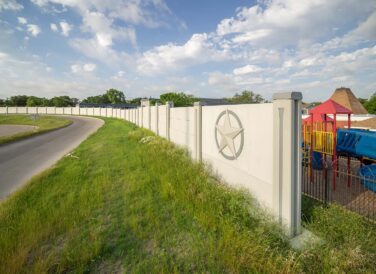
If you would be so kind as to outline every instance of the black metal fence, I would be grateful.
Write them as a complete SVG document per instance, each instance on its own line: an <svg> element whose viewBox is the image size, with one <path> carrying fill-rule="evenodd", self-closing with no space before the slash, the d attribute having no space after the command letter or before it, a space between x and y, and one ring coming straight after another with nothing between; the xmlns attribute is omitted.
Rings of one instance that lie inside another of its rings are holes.
<svg viewBox="0 0 376 274"><path fill-rule="evenodd" d="M359 173L360 168L364 166L359 160L353 158L341 157L337 159L338 163L338 167L333 170L333 162L330 156L320 159L320 163L313 164L311 159L304 159L302 173L302 191L305 195L325 203L336 203L341 205L347 209L362 215L366 218L372 221L376 221L376 174L365 176Z"/></svg>

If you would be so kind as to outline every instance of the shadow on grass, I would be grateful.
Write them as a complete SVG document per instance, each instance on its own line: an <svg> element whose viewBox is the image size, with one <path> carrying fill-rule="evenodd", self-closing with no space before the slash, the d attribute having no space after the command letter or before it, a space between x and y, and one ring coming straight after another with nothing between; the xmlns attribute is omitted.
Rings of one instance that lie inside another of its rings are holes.
<svg viewBox="0 0 376 274"><path fill-rule="evenodd" d="M318 207L322 207L321 208L326 206L324 203L309 197L305 195L302 195L302 211L301 216L302 220L304 223L308 223L312 221L312 218L314 214L314 209Z"/></svg>

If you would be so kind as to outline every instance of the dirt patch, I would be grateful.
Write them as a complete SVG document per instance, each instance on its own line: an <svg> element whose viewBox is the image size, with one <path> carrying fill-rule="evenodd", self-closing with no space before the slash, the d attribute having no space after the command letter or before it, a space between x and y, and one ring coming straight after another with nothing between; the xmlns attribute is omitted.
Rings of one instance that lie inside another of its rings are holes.
<svg viewBox="0 0 376 274"><path fill-rule="evenodd" d="M362 121L352 122L352 126L361 127L367 127L372 129L376 129L376 118L372 118Z"/></svg>

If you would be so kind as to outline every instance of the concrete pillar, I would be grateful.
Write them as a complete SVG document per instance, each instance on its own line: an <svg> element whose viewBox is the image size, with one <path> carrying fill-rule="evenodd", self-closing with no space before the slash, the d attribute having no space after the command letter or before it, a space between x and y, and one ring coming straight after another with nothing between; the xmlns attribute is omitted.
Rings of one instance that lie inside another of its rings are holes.
<svg viewBox="0 0 376 274"><path fill-rule="evenodd" d="M196 102L194 103L195 123L195 159L198 161L202 161L202 106L205 105L201 102Z"/></svg>
<svg viewBox="0 0 376 274"><path fill-rule="evenodd" d="M159 108L160 104L161 103L157 102L155 104L155 132L158 136L159 134Z"/></svg>
<svg viewBox="0 0 376 274"><path fill-rule="evenodd" d="M170 102L166 102L166 136L167 140L170 140L170 108L173 107L173 102L169 101Z"/></svg>
<svg viewBox="0 0 376 274"><path fill-rule="evenodd" d="M141 105L140 109L141 113L141 117L140 115L141 118L140 123L141 127L144 127L143 122L143 114L144 110L143 112L144 107Z"/></svg>
<svg viewBox="0 0 376 274"><path fill-rule="evenodd" d="M136 125L140 126L139 125L139 118L140 114L139 107L137 107L136 112Z"/></svg>
<svg viewBox="0 0 376 274"><path fill-rule="evenodd" d="M151 108L150 103L148 107L147 106L148 112L148 129L151 130Z"/></svg>
<svg viewBox="0 0 376 274"><path fill-rule="evenodd" d="M274 126L273 147L274 154L273 161L273 205L274 211L280 223L286 228L286 232L288 236L292 237L301 233L301 140L301 105L302 95L300 92L274 93L273 100L273 128Z"/></svg>

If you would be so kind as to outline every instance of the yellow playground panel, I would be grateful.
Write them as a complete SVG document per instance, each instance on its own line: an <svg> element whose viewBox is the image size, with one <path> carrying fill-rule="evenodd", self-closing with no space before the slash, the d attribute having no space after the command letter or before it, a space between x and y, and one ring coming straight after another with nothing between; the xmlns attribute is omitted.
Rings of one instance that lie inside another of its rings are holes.
<svg viewBox="0 0 376 274"><path fill-rule="evenodd" d="M333 155L334 151L334 136L333 132L324 131L320 130L316 130L310 131L310 130L309 126L305 125L303 129L304 150L305 149L309 149L310 147L313 151L318 152L329 155ZM312 146L311 148L311 144L312 142Z"/></svg>

